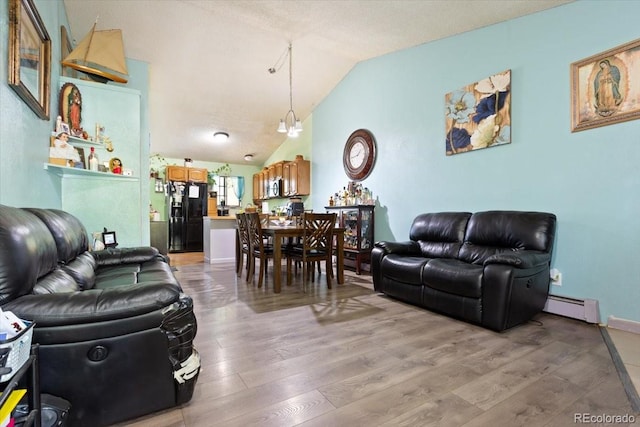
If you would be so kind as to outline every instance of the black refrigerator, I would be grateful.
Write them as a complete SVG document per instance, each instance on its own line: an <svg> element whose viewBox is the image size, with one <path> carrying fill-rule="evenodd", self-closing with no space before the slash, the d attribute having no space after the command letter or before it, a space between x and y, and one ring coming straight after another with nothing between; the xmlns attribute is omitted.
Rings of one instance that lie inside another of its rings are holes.
<svg viewBox="0 0 640 427"><path fill-rule="evenodd" d="M169 252L198 252L203 251L203 217L207 215L207 202L208 196L206 183L190 183L186 182L170 181L168 187L169 237Z"/></svg>

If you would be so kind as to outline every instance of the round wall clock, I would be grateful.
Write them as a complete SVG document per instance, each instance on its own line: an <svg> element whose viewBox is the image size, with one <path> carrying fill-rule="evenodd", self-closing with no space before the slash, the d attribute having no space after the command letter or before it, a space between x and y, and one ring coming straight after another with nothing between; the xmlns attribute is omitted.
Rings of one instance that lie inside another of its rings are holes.
<svg viewBox="0 0 640 427"><path fill-rule="evenodd" d="M359 181L365 179L371 172L375 163L376 157L376 151L375 142L372 134L368 130L360 129L353 132L349 137L345 145L343 155L343 161L344 169L348 177L354 181Z"/></svg>

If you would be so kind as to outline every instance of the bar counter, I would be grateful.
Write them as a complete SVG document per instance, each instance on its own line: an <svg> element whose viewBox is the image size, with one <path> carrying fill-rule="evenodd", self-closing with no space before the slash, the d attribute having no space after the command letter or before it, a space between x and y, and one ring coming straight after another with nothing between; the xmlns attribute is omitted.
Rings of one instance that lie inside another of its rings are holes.
<svg viewBox="0 0 640 427"><path fill-rule="evenodd" d="M204 262L211 264L218 262L235 262L236 230L236 219L234 215L229 216L211 216L203 217L203 242Z"/></svg>

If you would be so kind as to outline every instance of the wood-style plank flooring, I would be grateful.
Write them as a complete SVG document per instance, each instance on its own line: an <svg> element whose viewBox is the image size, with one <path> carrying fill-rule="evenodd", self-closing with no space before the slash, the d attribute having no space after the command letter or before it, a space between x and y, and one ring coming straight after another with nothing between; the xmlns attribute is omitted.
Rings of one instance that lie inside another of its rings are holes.
<svg viewBox="0 0 640 427"><path fill-rule="evenodd" d="M596 326L543 313L533 321L500 334L400 302L373 292L369 276L346 272L346 284L327 289L325 272L303 293L300 274L291 287L283 286L282 294L273 294L271 278L261 289L236 277L233 264L211 265L202 263L202 254L170 255L185 292L193 297L198 320L196 347L202 359L202 370L192 399L188 404L121 424L129 426L339 426L573 426L579 413L595 416L635 416L635 423L600 423L596 425L640 425L640 414L633 412L601 334Z"/></svg>

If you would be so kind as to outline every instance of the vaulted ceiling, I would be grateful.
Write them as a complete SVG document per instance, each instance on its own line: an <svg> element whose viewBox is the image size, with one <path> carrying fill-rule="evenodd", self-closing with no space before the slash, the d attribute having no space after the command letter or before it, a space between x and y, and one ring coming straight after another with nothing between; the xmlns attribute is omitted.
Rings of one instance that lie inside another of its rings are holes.
<svg viewBox="0 0 640 427"><path fill-rule="evenodd" d="M358 62L389 53L564 4L571 0L224 0L64 0L74 41L79 42L98 18L97 29L122 29L126 57L149 63L149 88L151 152L174 158L188 157L204 161L244 163L244 154L254 154L252 164L262 165L286 138L286 134L276 133L277 125L289 109L289 81L288 60L280 67L289 42L293 44L293 110L303 121L323 99ZM212 134L217 131L229 132L231 138L225 143L214 143ZM271 67L278 68L274 74L267 71Z"/></svg>

